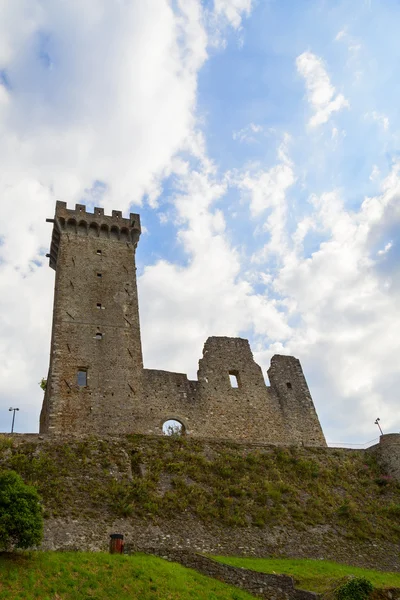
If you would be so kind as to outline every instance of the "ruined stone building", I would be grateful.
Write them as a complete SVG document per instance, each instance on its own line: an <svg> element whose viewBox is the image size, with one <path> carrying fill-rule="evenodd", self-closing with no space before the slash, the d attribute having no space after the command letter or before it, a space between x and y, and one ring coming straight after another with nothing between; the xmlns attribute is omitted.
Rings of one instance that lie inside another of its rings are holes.
<svg viewBox="0 0 400 600"><path fill-rule="evenodd" d="M136 278L135 255L141 231L139 215L133 214L124 219L120 211L112 211L112 216L106 216L102 208L95 208L93 213L86 212L85 206L77 204L74 210L67 209L65 202L57 202L53 226L49 263L56 273L50 363L46 390L40 418L40 432L59 435L88 433L113 435L129 433L162 434L162 425L171 418L182 423L185 433L194 437L239 440L250 442L298 444L326 446L325 440L299 360L290 356L273 355L268 373L270 386L266 386L261 369L255 362L247 339L210 336L205 343L196 381L189 380L185 374L143 368Z"/></svg>

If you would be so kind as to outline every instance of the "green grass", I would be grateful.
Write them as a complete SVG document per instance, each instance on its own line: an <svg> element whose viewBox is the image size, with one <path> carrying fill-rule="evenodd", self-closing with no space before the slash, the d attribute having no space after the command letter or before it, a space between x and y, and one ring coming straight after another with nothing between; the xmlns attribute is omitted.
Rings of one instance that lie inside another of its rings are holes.
<svg viewBox="0 0 400 600"><path fill-rule="evenodd" d="M0 554L0 600L91 600L131 600L135 598L142 600L195 600L252 600L253 596L244 592L174 563L170 563L155 557L144 555L125 556L96 553L73 553L37 552L12 555Z"/></svg>
<svg viewBox="0 0 400 600"><path fill-rule="evenodd" d="M215 556L214 558L220 562L238 567L241 567L264 573L269 573L284 574L292 576L295 581L296 587L316 592L324 592L328 590L333 583L347 575L353 575L357 577L365 577L376 587L382 588L387 587L400 587L400 574L383 572L355 567L350 566L323 560L299 559L250 558L232 557L225 557Z"/></svg>

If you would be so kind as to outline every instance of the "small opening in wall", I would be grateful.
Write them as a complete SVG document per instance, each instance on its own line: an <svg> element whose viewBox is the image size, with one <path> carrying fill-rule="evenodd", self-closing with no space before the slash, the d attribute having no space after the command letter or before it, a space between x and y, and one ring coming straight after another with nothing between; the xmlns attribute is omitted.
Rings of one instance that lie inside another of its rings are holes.
<svg viewBox="0 0 400 600"><path fill-rule="evenodd" d="M98 278L102 278L102 273L99 273L98 271L97 276Z"/></svg>
<svg viewBox="0 0 400 600"><path fill-rule="evenodd" d="M95 335L95 339L103 339L103 333L97 332Z"/></svg>
<svg viewBox="0 0 400 600"><path fill-rule="evenodd" d="M288 389L292 389L292 384L289 382L286 383Z"/></svg>
<svg viewBox="0 0 400 600"><path fill-rule="evenodd" d="M79 369L77 373L77 382L78 386L83 387L87 386L87 370L85 369Z"/></svg>
<svg viewBox="0 0 400 600"><path fill-rule="evenodd" d="M238 372L236 371L229 371L229 375L231 387L234 388L238 388L239 386L239 381Z"/></svg>
<svg viewBox="0 0 400 600"><path fill-rule="evenodd" d="M101 309L102 307L101 303L97 303L96 306L97 309Z"/></svg>
<svg viewBox="0 0 400 600"><path fill-rule="evenodd" d="M102 251L98 249L96 252L97 255L102 255Z"/></svg>
<svg viewBox="0 0 400 600"><path fill-rule="evenodd" d="M162 427L163 434L172 437L178 437L184 435L185 435L185 429L182 423L174 419L170 419L166 421L165 421Z"/></svg>

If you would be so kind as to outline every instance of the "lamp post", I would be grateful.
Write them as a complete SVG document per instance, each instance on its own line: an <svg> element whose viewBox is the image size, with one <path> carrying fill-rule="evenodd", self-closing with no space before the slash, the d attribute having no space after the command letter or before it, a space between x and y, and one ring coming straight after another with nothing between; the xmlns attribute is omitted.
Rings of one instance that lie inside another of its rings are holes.
<svg viewBox="0 0 400 600"><path fill-rule="evenodd" d="M14 429L15 416L15 412L20 410L18 409L20 408L15 408L11 407L10 406L9 411L13 411L12 425L11 429L11 433L13 433Z"/></svg>
<svg viewBox="0 0 400 600"><path fill-rule="evenodd" d="M380 419L381 418L377 418L375 422L375 423L378 427L380 431L381 435L383 435L383 432L379 423Z"/></svg>

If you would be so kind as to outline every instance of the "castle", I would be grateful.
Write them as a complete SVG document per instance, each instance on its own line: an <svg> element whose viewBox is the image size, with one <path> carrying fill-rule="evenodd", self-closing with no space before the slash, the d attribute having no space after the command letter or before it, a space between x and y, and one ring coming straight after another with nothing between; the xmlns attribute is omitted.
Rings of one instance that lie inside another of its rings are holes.
<svg viewBox="0 0 400 600"><path fill-rule="evenodd" d="M111 216L104 215L104 209L95 207L93 213L87 212L84 205L77 204L74 210L68 209L65 202L57 202L53 225L49 264L56 271L50 362L47 385L40 418L40 433L57 435L86 434L117 435L131 433L162 435L165 421L173 419L181 423L185 434L196 437L264 443L302 444L308 446L327 446L299 360L290 356L274 355L268 373L270 386L266 386L261 368L255 363L248 341L240 338L210 337L205 343L196 381L189 380L185 374L143 368L136 275L135 254L141 232L140 217L135 213L124 219L120 211L113 210Z"/></svg>

